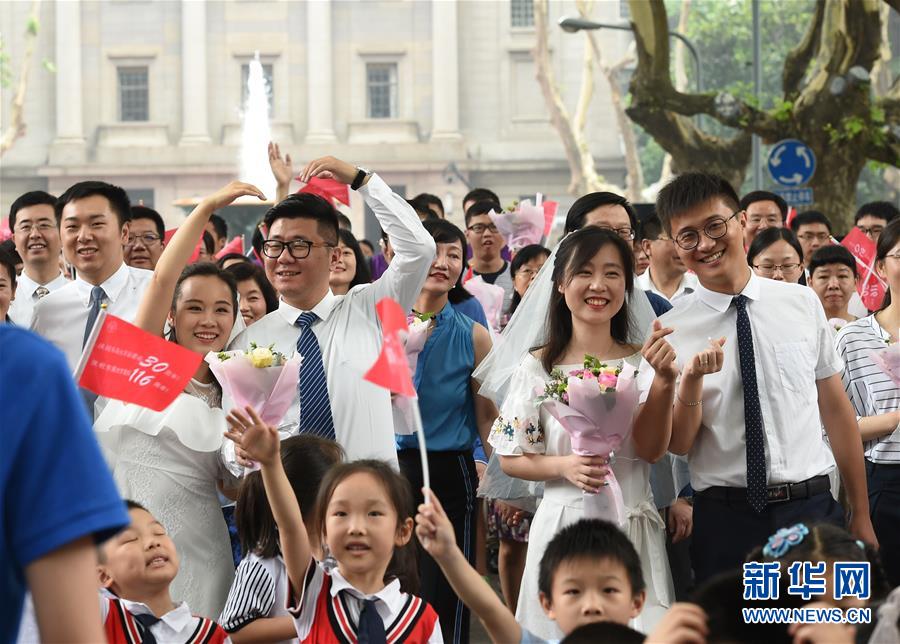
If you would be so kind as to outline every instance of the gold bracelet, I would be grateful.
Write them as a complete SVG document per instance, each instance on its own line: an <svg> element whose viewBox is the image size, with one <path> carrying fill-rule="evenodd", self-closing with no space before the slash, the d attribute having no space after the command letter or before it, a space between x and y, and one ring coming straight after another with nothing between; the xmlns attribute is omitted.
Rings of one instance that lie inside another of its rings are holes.
<svg viewBox="0 0 900 644"><path fill-rule="evenodd" d="M683 400L678 393L677 389L675 393L676 400L684 406L689 407L695 407L702 404L702 399L694 402L688 402Z"/></svg>

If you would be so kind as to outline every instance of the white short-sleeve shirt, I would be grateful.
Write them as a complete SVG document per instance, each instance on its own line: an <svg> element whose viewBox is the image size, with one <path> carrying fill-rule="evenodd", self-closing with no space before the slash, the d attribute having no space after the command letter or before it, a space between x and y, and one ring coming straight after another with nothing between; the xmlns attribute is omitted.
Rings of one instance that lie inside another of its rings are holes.
<svg viewBox="0 0 900 644"><path fill-rule="evenodd" d="M757 383L763 419L768 485L802 481L830 471L834 466L834 460L823 438L819 413L816 382L839 373L843 365L833 346L833 335L817 296L809 287L758 277L748 267L749 279L741 293L748 298L747 308L752 330ZM726 337L722 371L704 377L702 396L702 424L696 439L688 454L692 487L698 491L714 486L746 487L746 465L744 401L736 327L736 309L731 305L734 296L711 291L698 284L695 293L659 319L664 326L675 329L667 338L676 351L679 366L684 367L697 353L709 347L709 339ZM646 401L654 375L652 367L643 360L638 375L642 403Z"/></svg>

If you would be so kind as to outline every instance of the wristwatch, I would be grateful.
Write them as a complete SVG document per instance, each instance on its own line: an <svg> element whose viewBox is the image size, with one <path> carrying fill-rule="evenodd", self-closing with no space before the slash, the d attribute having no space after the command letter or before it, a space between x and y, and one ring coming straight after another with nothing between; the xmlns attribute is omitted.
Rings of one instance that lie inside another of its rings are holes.
<svg viewBox="0 0 900 644"><path fill-rule="evenodd" d="M350 186L353 191L358 190L362 185L364 181L368 175L373 174L369 169L357 166L357 173Z"/></svg>

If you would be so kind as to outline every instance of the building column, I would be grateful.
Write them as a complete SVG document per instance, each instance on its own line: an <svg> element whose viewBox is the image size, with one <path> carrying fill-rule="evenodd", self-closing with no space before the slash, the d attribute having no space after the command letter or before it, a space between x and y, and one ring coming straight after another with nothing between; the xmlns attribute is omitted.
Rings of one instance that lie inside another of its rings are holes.
<svg viewBox="0 0 900 644"><path fill-rule="evenodd" d="M57 1L55 5L56 88L56 138L53 144L76 145L83 145L85 141L83 127L82 66L81 43L81 0Z"/></svg>
<svg viewBox="0 0 900 644"><path fill-rule="evenodd" d="M182 134L178 145L200 145L210 143L208 127L207 78L206 45L206 0L182 0L181 6L182 16L181 26L182 60Z"/></svg>
<svg viewBox="0 0 900 644"><path fill-rule="evenodd" d="M307 11L307 65L308 125L305 143L328 143L336 141L333 125L332 5L331 0L311 0L306 3Z"/></svg>
<svg viewBox="0 0 900 644"><path fill-rule="evenodd" d="M457 0L432 0L432 42L433 48L432 61L433 121L431 140L455 140L461 138L459 130L459 81L458 58L458 29Z"/></svg>

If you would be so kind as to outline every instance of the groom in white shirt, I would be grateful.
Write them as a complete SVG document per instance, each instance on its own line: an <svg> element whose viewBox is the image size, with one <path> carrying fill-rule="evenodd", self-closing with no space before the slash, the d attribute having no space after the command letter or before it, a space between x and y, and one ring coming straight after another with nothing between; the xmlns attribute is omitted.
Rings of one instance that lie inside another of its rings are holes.
<svg viewBox="0 0 900 644"><path fill-rule="evenodd" d="M129 233L130 200L122 188L101 181L84 181L71 186L57 201L55 209L64 255L76 272L75 279L42 299L35 305L31 329L43 336L64 352L70 368L75 369L90 330L103 304L107 305L108 313L133 322L143 292L152 275L151 271L129 267L125 264L123 250Z"/></svg>
<svg viewBox="0 0 900 644"><path fill-rule="evenodd" d="M375 283L357 286L344 296L334 296L329 287L330 267L339 258L337 213L331 204L314 194L291 195L266 213L264 224L267 234L262 253L267 276L280 295L280 307L249 327L232 344L232 348L246 349L252 341L261 346L275 345L275 349L287 355L296 352L303 356L297 394L279 429L285 434L312 433L336 440L344 449L348 460L373 457L397 464L390 393L362 379L379 355L382 337L374 305L385 296L395 299L405 311L411 309L425 280L435 254L435 243L407 202L393 192L379 176L330 156L310 162L300 175L301 182L314 177L333 178L359 191L391 240L396 255L386 271Z"/></svg>
<svg viewBox="0 0 900 644"><path fill-rule="evenodd" d="M17 297L11 304L8 315L15 324L25 327L30 326L34 306L39 300L68 283L59 268L59 261L61 242L55 215L56 197L42 191L32 191L22 195L13 202L9 215L9 226L12 231L16 249L23 261L24 267L22 273L17 279Z"/></svg>

